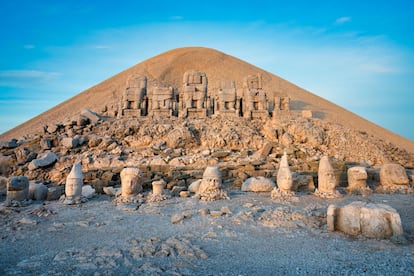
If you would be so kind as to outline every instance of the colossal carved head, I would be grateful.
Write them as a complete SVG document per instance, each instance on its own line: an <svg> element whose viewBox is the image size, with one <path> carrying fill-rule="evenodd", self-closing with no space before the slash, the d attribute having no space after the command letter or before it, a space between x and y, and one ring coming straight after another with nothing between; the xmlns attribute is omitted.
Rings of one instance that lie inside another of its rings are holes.
<svg viewBox="0 0 414 276"><path fill-rule="evenodd" d="M120 175L121 179L121 195L125 197L136 195L142 190L142 176L141 171L137 168L125 168L121 171Z"/></svg>

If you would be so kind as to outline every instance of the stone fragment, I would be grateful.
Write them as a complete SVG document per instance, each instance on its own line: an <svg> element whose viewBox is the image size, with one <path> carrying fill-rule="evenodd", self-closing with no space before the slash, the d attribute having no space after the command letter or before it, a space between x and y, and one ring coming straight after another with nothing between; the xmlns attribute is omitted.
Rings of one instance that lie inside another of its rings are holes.
<svg viewBox="0 0 414 276"><path fill-rule="evenodd" d="M7 194L6 205L8 206L13 203L11 202L13 201L17 201L19 202L24 201L29 199L29 181L27 177L25 176L15 176L10 178L7 187Z"/></svg>
<svg viewBox="0 0 414 276"><path fill-rule="evenodd" d="M40 141L40 147L44 150L48 150L52 148L53 144L52 140L51 139L47 137L43 137Z"/></svg>
<svg viewBox="0 0 414 276"><path fill-rule="evenodd" d="M174 186L171 191L172 196L179 196L182 191L186 191L187 189L186 187L180 186Z"/></svg>
<svg viewBox="0 0 414 276"><path fill-rule="evenodd" d="M251 177L245 180L242 185L241 190L241 191L246 192L269 192L273 190L276 186L276 184L270 179L260 176L256 177Z"/></svg>
<svg viewBox="0 0 414 276"><path fill-rule="evenodd" d="M356 166L358 167L353 167L348 169L347 173L348 183L347 192L350 193L355 193L366 194L370 192L370 190L368 186L367 185L367 180L368 176L365 168L364 167Z"/></svg>
<svg viewBox="0 0 414 276"><path fill-rule="evenodd" d="M66 179L65 190L65 194L66 196L63 203L68 205L73 204L77 204L81 203L82 190L83 182L83 176L80 162L75 162L70 173L69 174Z"/></svg>
<svg viewBox="0 0 414 276"><path fill-rule="evenodd" d="M47 152L40 157L31 161L28 166L29 170L33 170L39 168L46 167L54 163L58 158L58 157L54 152L48 151L50 152Z"/></svg>
<svg viewBox="0 0 414 276"><path fill-rule="evenodd" d="M82 197L89 199L93 198L96 194L96 192L94 188L90 185L85 185L83 186L82 187L82 192L81 190Z"/></svg>
<svg viewBox="0 0 414 276"><path fill-rule="evenodd" d="M48 190L47 200L49 201L54 200L59 200L57 199L61 198L62 194L64 194L64 187L62 186L52 186L54 187L49 187Z"/></svg>
<svg viewBox="0 0 414 276"><path fill-rule="evenodd" d="M48 187L42 183L36 183L32 181L29 184L29 199L36 200L46 200L48 196Z"/></svg>
<svg viewBox="0 0 414 276"><path fill-rule="evenodd" d="M380 204L367 203L360 201L356 201L342 207L339 207L335 205L329 205L327 213L327 221L328 229L332 231L340 231L352 236L362 235L369 238L377 238L382 239L389 238L393 236L403 236L403 230L400 217L397 211L388 205Z"/></svg>
<svg viewBox="0 0 414 276"><path fill-rule="evenodd" d="M171 223L174 224L181 223L179 224L183 223L184 217L184 215L182 214L175 214L173 215L172 215L171 219Z"/></svg>
<svg viewBox="0 0 414 276"><path fill-rule="evenodd" d="M164 187L166 186L166 182L162 179L161 180L153 181L152 183L153 191L149 194L147 202L148 201L149 203L158 202L170 198L170 196L164 193Z"/></svg>
<svg viewBox="0 0 414 276"><path fill-rule="evenodd" d="M207 208L201 208L203 209L199 209L197 213L200 215L204 216L210 214L210 210Z"/></svg>
<svg viewBox="0 0 414 276"><path fill-rule="evenodd" d="M75 148L80 145L79 140L79 138L66 137L61 140L61 145L68 149Z"/></svg>
<svg viewBox="0 0 414 276"><path fill-rule="evenodd" d="M4 149L2 148L9 149L14 148L18 146L18 141L15 139L13 139L9 141L0 141L0 149Z"/></svg>
<svg viewBox="0 0 414 276"><path fill-rule="evenodd" d="M115 188L111 186L107 187L103 187L103 192L108 195L111 196L116 196L120 191L120 189L119 188Z"/></svg>
<svg viewBox="0 0 414 276"><path fill-rule="evenodd" d="M222 183L221 172L217 166L207 166L203 174L203 177L200 182L196 191L195 198L205 201L211 201L223 199L229 199L226 193L221 189Z"/></svg>
<svg viewBox="0 0 414 276"><path fill-rule="evenodd" d="M336 189L336 177L328 156L323 156L320 161L318 171L318 187L315 192L315 196L316 195L323 198L336 198L341 197L341 194Z"/></svg>
<svg viewBox="0 0 414 276"><path fill-rule="evenodd" d="M84 109L86 110L82 110L81 115L82 116L83 116L89 119L92 123L96 123L101 119L100 116L99 116L95 113L88 109Z"/></svg>
<svg viewBox="0 0 414 276"><path fill-rule="evenodd" d="M405 193L408 192L412 192L412 189L408 186L409 180L405 168L398 164L384 164L380 170L380 185L378 188L379 191L384 192L401 192Z"/></svg>
<svg viewBox="0 0 414 276"><path fill-rule="evenodd" d="M179 194L180 197L183 198L187 198L191 196L189 195L191 195L189 191L181 191Z"/></svg>
<svg viewBox="0 0 414 276"><path fill-rule="evenodd" d="M55 124L50 124L52 125L47 125L46 127L46 131L51 134L53 134L57 131L59 126Z"/></svg>

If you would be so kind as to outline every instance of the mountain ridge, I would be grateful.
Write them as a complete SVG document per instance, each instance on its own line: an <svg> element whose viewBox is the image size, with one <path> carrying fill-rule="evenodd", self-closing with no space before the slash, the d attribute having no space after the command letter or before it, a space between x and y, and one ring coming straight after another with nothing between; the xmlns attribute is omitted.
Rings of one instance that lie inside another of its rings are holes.
<svg viewBox="0 0 414 276"><path fill-rule="evenodd" d="M262 75L264 89L275 91L288 95L291 99L291 110L312 110L317 118L342 125L360 131L369 133L386 141L397 145L409 151L414 153L414 142L396 134L357 115L282 78L237 58L210 48L196 47L184 47L167 51L156 56L143 61L91 87L20 125L0 135L0 140L5 140L40 131L44 125L55 124L75 116L85 109L90 109L100 113L106 109L117 110L128 77L134 73L146 75L150 83L160 83L180 88L183 73L190 69L197 69L205 72L208 78L209 86L214 87L219 80L236 80L236 86L240 88L244 76L258 73Z"/></svg>

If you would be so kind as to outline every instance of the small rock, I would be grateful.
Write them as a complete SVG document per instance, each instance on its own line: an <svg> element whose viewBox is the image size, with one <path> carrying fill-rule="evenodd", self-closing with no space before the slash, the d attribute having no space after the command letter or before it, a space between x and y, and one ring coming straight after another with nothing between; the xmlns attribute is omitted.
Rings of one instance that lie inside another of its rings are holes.
<svg viewBox="0 0 414 276"><path fill-rule="evenodd" d="M242 206L245 208L251 208L255 206L255 204L251 203L246 203Z"/></svg>
<svg viewBox="0 0 414 276"><path fill-rule="evenodd" d="M223 206L221 209L221 211L223 214L230 215L232 214L232 212L228 206Z"/></svg>
<svg viewBox="0 0 414 276"><path fill-rule="evenodd" d="M181 223L179 224L183 223L184 217L182 214L174 214L171 218L171 223L174 224Z"/></svg>
<svg viewBox="0 0 414 276"><path fill-rule="evenodd" d="M224 214L220 211L211 211L210 214L211 216L216 217L222 216Z"/></svg>
<svg viewBox="0 0 414 276"><path fill-rule="evenodd" d="M23 218L18 221L19 224L32 225L36 225L37 223L37 221L32 219L27 218Z"/></svg>
<svg viewBox="0 0 414 276"><path fill-rule="evenodd" d="M103 192L108 195L111 196L115 196L119 193L120 189L121 188L115 188L111 186L107 186L109 187L103 187Z"/></svg>
<svg viewBox="0 0 414 276"><path fill-rule="evenodd" d="M210 214L210 210L206 208L201 208L203 209L198 210L198 214L204 216Z"/></svg>
<svg viewBox="0 0 414 276"><path fill-rule="evenodd" d="M179 195L181 198L187 198L191 196L189 195L191 195L189 191L181 191Z"/></svg>

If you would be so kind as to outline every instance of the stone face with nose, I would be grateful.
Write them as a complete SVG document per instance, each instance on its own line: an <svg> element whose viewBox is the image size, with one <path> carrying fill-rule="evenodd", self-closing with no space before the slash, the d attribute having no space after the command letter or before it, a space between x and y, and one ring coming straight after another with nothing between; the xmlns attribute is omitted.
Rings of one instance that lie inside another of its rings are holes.
<svg viewBox="0 0 414 276"><path fill-rule="evenodd" d="M121 172L120 177L121 175L121 193L122 197L128 197L136 195L140 192L142 191L142 175L139 169L130 167L128 168L124 168Z"/></svg>

